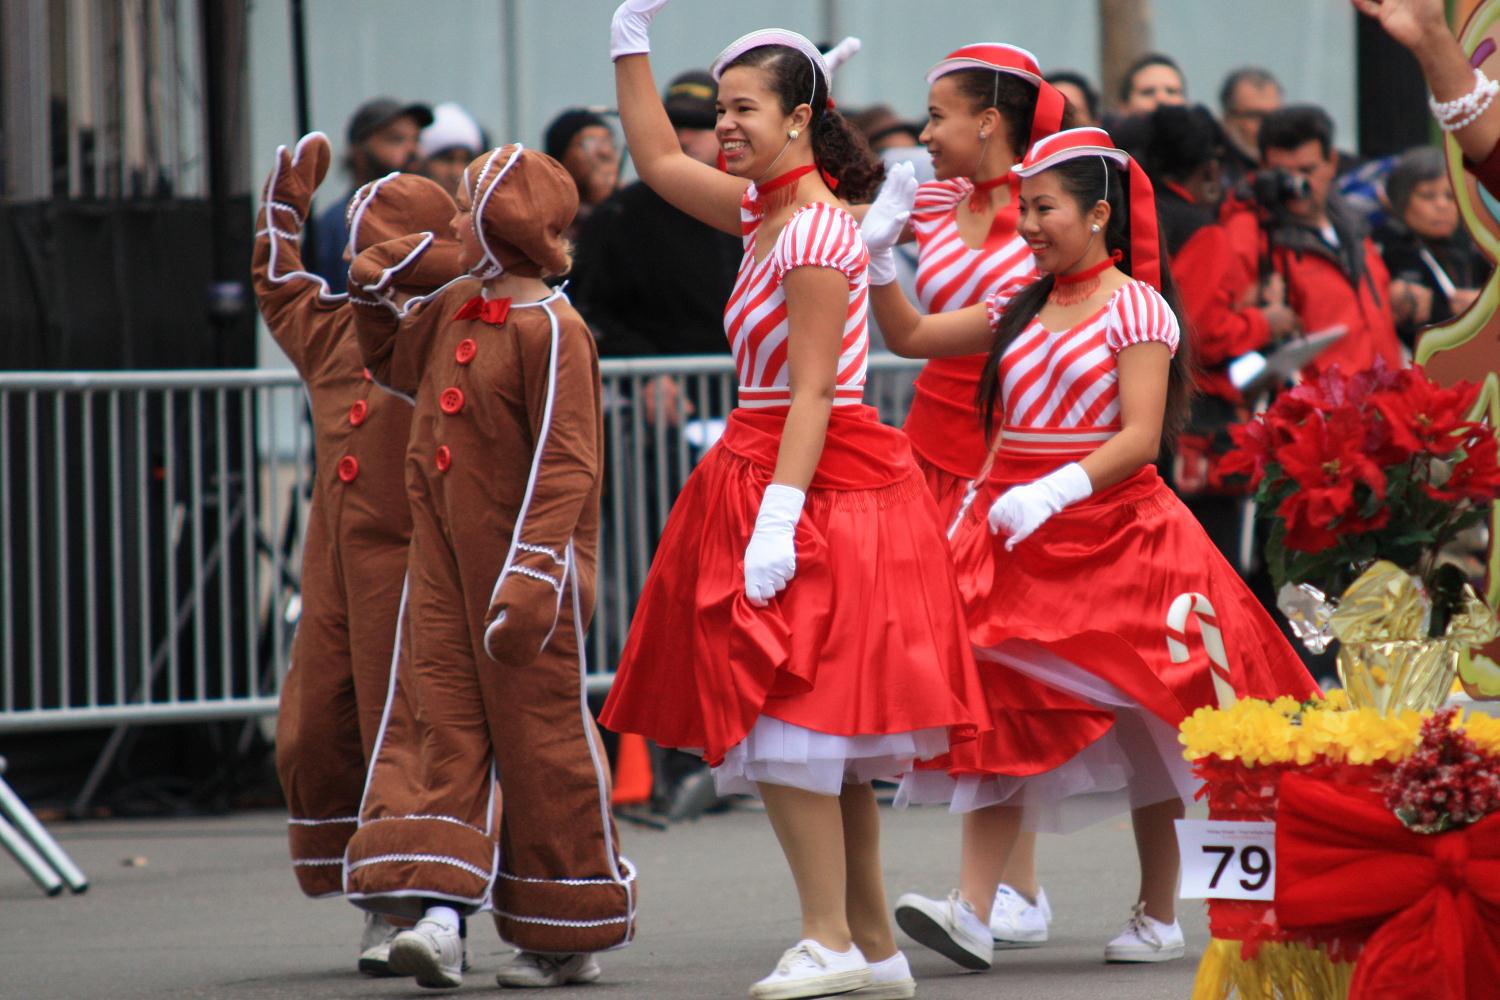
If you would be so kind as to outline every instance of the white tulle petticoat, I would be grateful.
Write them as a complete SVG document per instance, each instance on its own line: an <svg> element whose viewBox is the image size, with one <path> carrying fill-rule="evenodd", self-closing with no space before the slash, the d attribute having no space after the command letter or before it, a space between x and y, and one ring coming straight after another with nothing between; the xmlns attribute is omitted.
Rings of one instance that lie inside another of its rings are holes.
<svg viewBox="0 0 1500 1000"><path fill-rule="evenodd" d="M1176 729L1130 698L1112 684L1035 643L1012 639L993 649L975 651L976 658L1000 663L1043 683L1114 712L1116 722L1104 736L1052 771L1024 777L1001 775L952 777L942 771L912 771L902 778L895 805L948 804L951 812L963 813L995 805L1022 807L1024 829L1041 832L1068 833L1128 810L1176 798L1190 801L1200 785L1183 756Z"/></svg>
<svg viewBox="0 0 1500 1000"><path fill-rule="evenodd" d="M722 764L712 769L718 794L758 794L757 782L796 787L819 794L838 795L845 783L866 783L876 779L896 781L912 769L916 760L926 760L948 751L948 731L943 727L896 734L845 736L822 733L761 714L743 741L728 749Z"/></svg>

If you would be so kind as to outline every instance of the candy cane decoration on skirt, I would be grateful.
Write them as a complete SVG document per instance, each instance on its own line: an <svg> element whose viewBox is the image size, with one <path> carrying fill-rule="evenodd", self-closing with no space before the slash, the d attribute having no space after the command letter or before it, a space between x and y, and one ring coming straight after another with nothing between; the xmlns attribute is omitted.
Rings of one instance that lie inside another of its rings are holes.
<svg viewBox="0 0 1500 1000"><path fill-rule="evenodd" d="M1210 661L1210 672L1219 707L1224 710L1235 704L1237 697L1232 682L1221 631L1217 623L1216 612L1208 598L1201 594L1189 592L1180 595L1172 602L1167 618L1168 635L1167 642L1170 657L1174 663L1185 663L1190 657L1187 636L1187 627L1190 614L1197 618L1204 648Z"/></svg>

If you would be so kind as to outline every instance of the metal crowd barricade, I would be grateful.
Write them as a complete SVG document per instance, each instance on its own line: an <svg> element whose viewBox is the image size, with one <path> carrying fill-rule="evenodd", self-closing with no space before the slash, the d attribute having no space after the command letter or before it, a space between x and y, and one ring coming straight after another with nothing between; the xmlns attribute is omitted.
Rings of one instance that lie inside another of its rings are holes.
<svg viewBox="0 0 1500 1000"><path fill-rule="evenodd" d="M67 728L116 727L79 801L89 798L131 725L194 720L249 719L274 713L297 619L300 546L311 492L312 440L301 383L290 371L223 371L0 373L0 735ZM658 537L677 493L734 404L735 372L728 356L602 361L606 461L596 608L590 642L591 688L607 687ZM908 404L915 363L881 355L872 359L868 399L889 421L899 421Z"/></svg>

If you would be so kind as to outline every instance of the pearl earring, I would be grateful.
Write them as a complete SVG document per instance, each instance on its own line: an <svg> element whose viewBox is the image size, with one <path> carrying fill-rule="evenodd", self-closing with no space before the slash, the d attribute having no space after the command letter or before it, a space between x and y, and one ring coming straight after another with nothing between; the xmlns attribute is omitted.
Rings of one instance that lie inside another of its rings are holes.
<svg viewBox="0 0 1500 1000"><path fill-rule="evenodd" d="M1101 228L1099 224L1096 223L1091 225L1090 232L1097 234Z"/></svg>
<svg viewBox="0 0 1500 1000"><path fill-rule="evenodd" d="M799 137L800 133L797 129L793 128L788 131L788 138L791 140L795 140Z"/></svg>

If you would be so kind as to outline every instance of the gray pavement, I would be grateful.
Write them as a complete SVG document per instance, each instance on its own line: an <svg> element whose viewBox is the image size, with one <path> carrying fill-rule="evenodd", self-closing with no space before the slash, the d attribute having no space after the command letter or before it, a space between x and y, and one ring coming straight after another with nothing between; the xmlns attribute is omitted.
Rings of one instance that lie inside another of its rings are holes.
<svg viewBox="0 0 1500 1000"><path fill-rule="evenodd" d="M286 861L283 814L257 811L220 818L57 824L52 829L93 880L84 896L44 898L6 855L0 854L0 997L30 1000L130 1000L134 998L237 1000L433 997L407 980L369 980L353 971L360 916L340 900L306 901L297 891ZM748 984L766 973L797 933L794 892L765 817L750 808L660 832L624 825L625 849L642 873L638 939L627 949L602 956L604 979L565 996L667 1000L743 997ZM1101 947L1123 921L1133 900L1137 865L1127 822L1121 817L1065 838L1043 838L1041 868L1056 913L1052 944L1031 951L1000 953L994 971L971 975L906 940L923 1000L1006 997L1029 1000L1187 997L1207 933L1201 904L1182 904L1190 955L1183 961L1140 967L1105 966ZM943 893L955 879L958 822L939 810L885 811L884 844L889 890ZM483 918L470 927L476 962L462 992L498 994L492 973L506 949Z"/></svg>

